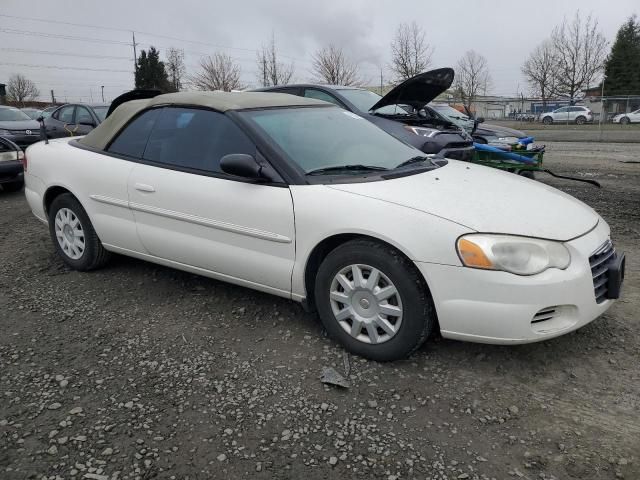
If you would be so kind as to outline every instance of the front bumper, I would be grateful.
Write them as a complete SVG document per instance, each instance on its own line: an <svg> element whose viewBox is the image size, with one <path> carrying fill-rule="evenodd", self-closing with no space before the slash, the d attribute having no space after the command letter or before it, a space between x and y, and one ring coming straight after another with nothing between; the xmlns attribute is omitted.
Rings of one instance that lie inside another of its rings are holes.
<svg viewBox="0 0 640 480"><path fill-rule="evenodd" d="M589 258L609 237L609 228L602 219L594 230L565 244L569 248L572 259L570 266L565 270L551 269L533 276L519 276L504 272L481 270L455 266L423 263L416 263L429 284L436 308L442 336L446 338L485 343L502 344L518 344L535 342L559 336L582 327L606 312L613 305L613 300L606 300L597 304Z"/></svg>
<svg viewBox="0 0 640 480"><path fill-rule="evenodd" d="M23 179L23 164L19 161L7 161L3 162L0 162L0 184L12 182L19 181Z"/></svg>

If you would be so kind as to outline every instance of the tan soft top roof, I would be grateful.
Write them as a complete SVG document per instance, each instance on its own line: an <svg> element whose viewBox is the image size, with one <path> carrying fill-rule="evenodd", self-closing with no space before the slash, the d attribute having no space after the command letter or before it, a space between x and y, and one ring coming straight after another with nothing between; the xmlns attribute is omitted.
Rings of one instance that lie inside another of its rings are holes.
<svg viewBox="0 0 640 480"><path fill-rule="evenodd" d="M127 124L129 120L139 112L149 107L160 105L195 106L206 107L222 112L255 108L262 108L296 106L327 105L328 102L281 93L259 92L217 92L182 92L159 95L150 99L128 101L117 107L108 118L83 138L78 141L87 146L99 149L104 149L115 135Z"/></svg>

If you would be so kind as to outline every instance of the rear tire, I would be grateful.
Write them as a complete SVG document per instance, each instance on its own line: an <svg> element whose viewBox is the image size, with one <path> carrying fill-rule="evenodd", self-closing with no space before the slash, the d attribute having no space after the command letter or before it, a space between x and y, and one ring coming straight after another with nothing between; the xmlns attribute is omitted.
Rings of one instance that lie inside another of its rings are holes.
<svg viewBox="0 0 640 480"><path fill-rule="evenodd" d="M578 116L575 120L575 124L580 125L584 125L586 122L586 118L583 116Z"/></svg>
<svg viewBox="0 0 640 480"><path fill-rule="evenodd" d="M21 190L24 186L24 180L17 180L19 181L15 181L2 184L1 188L6 192L16 192Z"/></svg>
<svg viewBox="0 0 640 480"><path fill-rule="evenodd" d="M353 353L378 361L391 361L407 357L422 345L436 325L436 316L429 290L414 264L393 248L376 241L361 239L347 242L329 253L322 263L317 273L315 287L315 300L319 315L328 333Z"/></svg>
<svg viewBox="0 0 640 480"><path fill-rule="evenodd" d="M553 121L552 117L546 116L544 116L542 122L546 125L550 125L554 122Z"/></svg>
<svg viewBox="0 0 640 480"><path fill-rule="evenodd" d="M50 233L55 249L65 263L74 270L87 271L102 267L109 260L109 253L102 245L83 207L73 195L67 193L58 196L53 201L49 210L49 225Z"/></svg>

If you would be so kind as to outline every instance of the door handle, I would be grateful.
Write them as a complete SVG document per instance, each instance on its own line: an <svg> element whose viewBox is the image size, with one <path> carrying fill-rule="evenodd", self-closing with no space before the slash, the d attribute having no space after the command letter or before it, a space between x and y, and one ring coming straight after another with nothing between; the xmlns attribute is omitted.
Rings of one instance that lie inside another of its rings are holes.
<svg viewBox="0 0 640 480"><path fill-rule="evenodd" d="M153 186L146 184L139 183L135 183L135 189L144 192L151 193L155 192L155 188Z"/></svg>

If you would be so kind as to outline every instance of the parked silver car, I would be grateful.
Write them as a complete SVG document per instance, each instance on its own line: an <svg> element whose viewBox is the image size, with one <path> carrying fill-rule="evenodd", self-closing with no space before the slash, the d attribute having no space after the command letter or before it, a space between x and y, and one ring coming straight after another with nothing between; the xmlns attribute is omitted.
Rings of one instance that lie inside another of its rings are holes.
<svg viewBox="0 0 640 480"><path fill-rule="evenodd" d="M632 112L618 114L613 117L612 120L613 123L627 124L632 123L640 123L640 109Z"/></svg>
<svg viewBox="0 0 640 480"><path fill-rule="evenodd" d="M593 114L591 110L584 106L568 106L566 107L562 107L551 112L547 112L540 115L540 119L543 123L548 125L554 123L574 123L580 125L593 121Z"/></svg>

